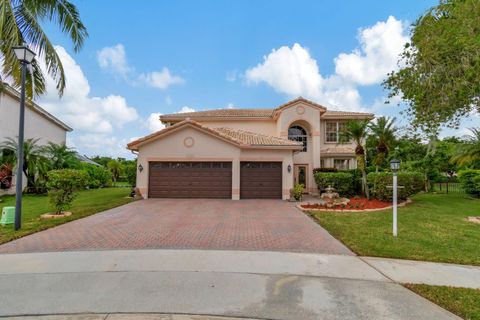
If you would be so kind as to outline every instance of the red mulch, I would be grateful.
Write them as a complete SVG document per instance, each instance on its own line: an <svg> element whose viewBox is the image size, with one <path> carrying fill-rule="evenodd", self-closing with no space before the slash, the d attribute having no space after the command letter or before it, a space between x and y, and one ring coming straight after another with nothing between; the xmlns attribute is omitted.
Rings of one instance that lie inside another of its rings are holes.
<svg viewBox="0 0 480 320"><path fill-rule="evenodd" d="M302 205L302 208L309 209L320 209L339 210L337 211L346 210L356 210L375 209L379 209L388 207L393 204L390 202L381 201L376 199L371 199L369 200L365 198L350 198L350 201L346 206L338 205L334 207L328 208L327 209L326 205L316 204L306 204Z"/></svg>

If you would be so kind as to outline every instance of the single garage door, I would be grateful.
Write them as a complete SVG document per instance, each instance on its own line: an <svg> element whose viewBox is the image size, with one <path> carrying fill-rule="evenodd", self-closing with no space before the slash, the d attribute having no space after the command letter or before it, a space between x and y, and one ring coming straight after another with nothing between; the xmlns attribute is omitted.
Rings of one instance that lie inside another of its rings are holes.
<svg viewBox="0 0 480 320"><path fill-rule="evenodd" d="M231 198L232 182L232 166L231 162L150 162L149 167L149 198Z"/></svg>
<svg viewBox="0 0 480 320"><path fill-rule="evenodd" d="M275 198L282 199L282 162L241 162L240 185L240 196L242 199L263 198Z"/></svg>

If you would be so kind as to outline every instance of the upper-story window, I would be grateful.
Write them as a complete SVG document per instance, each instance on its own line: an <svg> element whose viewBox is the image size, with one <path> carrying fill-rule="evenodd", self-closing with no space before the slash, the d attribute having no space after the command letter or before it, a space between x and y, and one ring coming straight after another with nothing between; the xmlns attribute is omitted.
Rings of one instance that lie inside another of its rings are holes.
<svg viewBox="0 0 480 320"><path fill-rule="evenodd" d="M342 139L342 133L345 132L346 128L346 124L345 122L335 121L330 121L326 123L326 132L325 141L328 142L340 143Z"/></svg>
<svg viewBox="0 0 480 320"><path fill-rule="evenodd" d="M306 152L307 150L307 133L305 129L303 127L296 125L297 126L293 126L288 129L288 139L294 141L302 142L303 144L303 150L301 151Z"/></svg>

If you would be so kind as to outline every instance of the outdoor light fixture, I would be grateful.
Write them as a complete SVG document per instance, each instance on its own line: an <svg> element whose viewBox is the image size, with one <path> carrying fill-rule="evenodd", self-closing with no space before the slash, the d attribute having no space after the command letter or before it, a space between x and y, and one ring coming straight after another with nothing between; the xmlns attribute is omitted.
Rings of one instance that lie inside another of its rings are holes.
<svg viewBox="0 0 480 320"><path fill-rule="evenodd" d="M393 173L393 196L392 194L393 202L393 236L396 237L397 235L397 195L398 191L397 180L397 173L400 167L400 161L397 159L392 159L390 162L390 166Z"/></svg>
<svg viewBox="0 0 480 320"><path fill-rule="evenodd" d="M289 164L287 168L288 172L290 173L292 169L292 166Z"/></svg>
<svg viewBox="0 0 480 320"><path fill-rule="evenodd" d="M27 66L32 62L36 54L25 45L21 46L13 47L12 50L19 61L21 65L21 90L20 101L19 124L18 144L17 159L16 186L16 196L14 228L15 232L21 228L22 193L23 185L22 181L23 175L22 168L23 170L24 150L24 129L25 107L25 87Z"/></svg>
<svg viewBox="0 0 480 320"><path fill-rule="evenodd" d="M144 168L143 167L141 163L138 167L138 169L141 173L142 172Z"/></svg>
<svg viewBox="0 0 480 320"><path fill-rule="evenodd" d="M18 60L22 63L30 64L33 60L36 54L25 45L23 46L17 46L12 48L12 49Z"/></svg>
<svg viewBox="0 0 480 320"><path fill-rule="evenodd" d="M400 161L397 159L392 159L390 163L390 166L393 173L394 171L394 173L398 171L400 167Z"/></svg>

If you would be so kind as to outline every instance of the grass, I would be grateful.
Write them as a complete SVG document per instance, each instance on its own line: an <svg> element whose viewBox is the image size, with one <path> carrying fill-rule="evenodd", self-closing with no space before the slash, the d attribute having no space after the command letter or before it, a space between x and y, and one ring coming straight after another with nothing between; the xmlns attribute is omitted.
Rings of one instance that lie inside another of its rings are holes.
<svg viewBox="0 0 480 320"><path fill-rule="evenodd" d="M480 320L480 289L457 288L441 286L435 286L416 284L408 284L406 287L433 302L455 314L465 319L472 320Z"/></svg>
<svg viewBox="0 0 480 320"><path fill-rule="evenodd" d="M419 194L413 198L413 203L403 208L399 208L398 223L398 238L393 238L392 233L392 210L373 212L310 212L311 216L316 220L335 237L344 243L356 253L360 255L406 259L465 264L480 265L480 225L465 221L467 216L480 216L480 200L471 198L463 194L433 194Z"/></svg>
<svg viewBox="0 0 480 320"><path fill-rule="evenodd" d="M53 211L47 196L33 195L25 195L23 198L22 209L22 228L16 232L13 229L13 225L0 226L0 244L61 224L84 217L115 207L131 202L131 198L126 198L131 190L127 188L106 188L102 189L86 190L80 192L79 196L75 199L70 210L73 214L69 217L54 219L47 219L49 220L40 219L40 215L46 213ZM0 210L5 206L14 206L15 200L15 196L5 196L0 203Z"/></svg>

